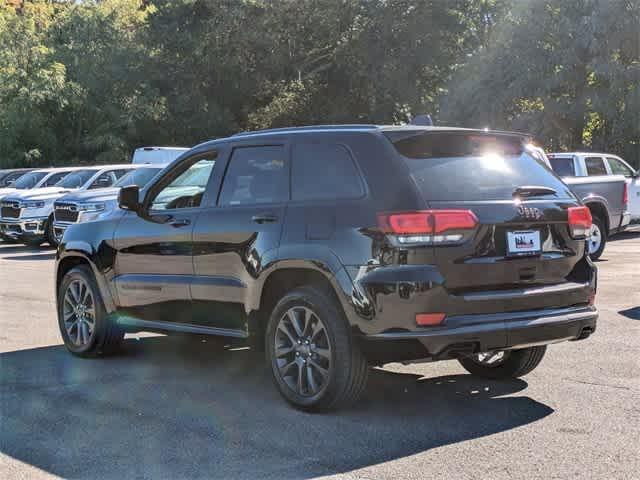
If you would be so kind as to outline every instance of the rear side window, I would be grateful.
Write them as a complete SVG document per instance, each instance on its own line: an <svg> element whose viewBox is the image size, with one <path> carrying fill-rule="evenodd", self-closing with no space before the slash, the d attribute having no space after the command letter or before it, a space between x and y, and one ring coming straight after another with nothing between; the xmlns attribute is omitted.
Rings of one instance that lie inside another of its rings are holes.
<svg viewBox="0 0 640 480"><path fill-rule="evenodd" d="M554 157L549 159L551 164L552 168L556 174L562 177L569 176L575 176L574 160L570 157Z"/></svg>
<svg viewBox="0 0 640 480"><path fill-rule="evenodd" d="M607 175L607 171L605 166L604 161L601 157L588 157L584 159L587 172L587 175L592 176Z"/></svg>
<svg viewBox="0 0 640 480"><path fill-rule="evenodd" d="M362 197L364 192L360 176L351 156L345 147L335 144L298 144L293 146L291 184L293 200L352 199Z"/></svg>
<svg viewBox="0 0 640 480"><path fill-rule="evenodd" d="M532 185L550 187L556 191L558 197L571 198L571 194L565 184L544 164L527 153L522 139L515 136L483 134L479 133L435 132L409 134L402 132L394 142L394 137L389 137L397 150L405 159L415 183L426 201L448 201L501 200L513 198L513 192L518 187Z"/></svg>
<svg viewBox="0 0 640 480"><path fill-rule="evenodd" d="M266 146L262 147L242 147L234 149L224 178L219 201L219 205L247 205L286 202L289 198L288 177L285 151L282 146Z"/></svg>

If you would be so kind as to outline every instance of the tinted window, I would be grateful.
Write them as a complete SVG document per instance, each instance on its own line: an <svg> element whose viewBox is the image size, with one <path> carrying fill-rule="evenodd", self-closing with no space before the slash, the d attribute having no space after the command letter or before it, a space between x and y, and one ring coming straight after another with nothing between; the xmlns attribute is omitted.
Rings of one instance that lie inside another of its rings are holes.
<svg viewBox="0 0 640 480"><path fill-rule="evenodd" d="M5 176L0 182L0 187L4 187L9 186L10 183L15 181L26 173L22 172L12 172Z"/></svg>
<svg viewBox="0 0 640 480"><path fill-rule="evenodd" d="M194 208L200 206L209 179L213 170L215 164L215 160L207 158L198 157L191 166L160 191L152 202L151 209L155 210L189 208Z"/></svg>
<svg viewBox="0 0 640 480"><path fill-rule="evenodd" d="M607 171L603 159L599 157L586 157L585 160L585 164L587 171L588 176L607 175Z"/></svg>
<svg viewBox="0 0 640 480"><path fill-rule="evenodd" d="M125 170L121 169L119 170L114 170L105 172L98 176L92 183L89 187L89 189L94 189L107 188L113 186L120 177L131 170Z"/></svg>
<svg viewBox="0 0 640 480"><path fill-rule="evenodd" d="M28 189L32 188L48 174L45 172L32 172L24 175L17 180L13 187L19 189Z"/></svg>
<svg viewBox="0 0 640 480"><path fill-rule="evenodd" d="M556 174L562 177L567 176L575 176L574 161L572 157L555 157L549 159L551 164L552 168Z"/></svg>
<svg viewBox="0 0 640 480"><path fill-rule="evenodd" d="M394 142L396 148L404 157L416 184L427 201L503 200L512 198L516 186L535 185L550 187L556 191L558 196L567 198L571 196L566 186L549 168L526 152L521 139L517 137L492 135L488 134L424 133L407 136L405 131L404 136Z"/></svg>
<svg viewBox="0 0 640 480"><path fill-rule="evenodd" d="M161 168L138 168L140 169L131 170L119 180L114 184L114 187L119 187L135 185L142 187L144 186L161 171Z"/></svg>
<svg viewBox="0 0 640 480"><path fill-rule="evenodd" d="M70 172L66 171L68 172L62 172L54 173L44 181L44 182L41 186L41 188L46 187L50 187L55 185L67 176Z"/></svg>
<svg viewBox="0 0 640 480"><path fill-rule="evenodd" d="M288 200L288 176L286 165L284 148L280 146L266 146L264 147L247 147L234 149L223 183L219 203L223 205L236 205L274 203Z"/></svg>
<svg viewBox="0 0 640 480"><path fill-rule="evenodd" d="M291 187L293 200L306 200L344 198L360 198L363 194L362 183L352 158L347 150L341 145L303 144L293 146L292 175Z"/></svg>
<svg viewBox="0 0 640 480"><path fill-rule="evenodd" d="M64 188L80 188L96 174L96 170L81 170L79 171L75 171L70 173L61 180L56 186Z"/></svg>
<svg viewBox="0 0 640 480"><path fill-rule="evenodd" d="M608 161L613 175L622 175L626 177L631 177L634 173L631 168L630 168L618 159L610 157L606 157Z"/></svg>

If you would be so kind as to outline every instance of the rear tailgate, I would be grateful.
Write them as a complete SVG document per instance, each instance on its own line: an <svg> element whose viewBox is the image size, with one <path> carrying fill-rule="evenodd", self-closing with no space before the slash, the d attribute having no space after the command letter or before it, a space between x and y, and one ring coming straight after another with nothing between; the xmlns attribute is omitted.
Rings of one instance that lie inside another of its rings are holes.
<svg viewBox="0 0 640 480"><path fill-rule="evenodd" d="M433 245L435 262L443 277L450 300L446 310L449 314L484 313L566 306L588 302L588 269L576 268L579 262L584 261L585 240L572 238L568 223L568 209L580 205L566 185L544 165L526 152L523 137L481 132L454 132L423 133L394 142L397 149L404 157L416 185L430 210L471 210L478 220L474 232L456 244Z"/></svg>

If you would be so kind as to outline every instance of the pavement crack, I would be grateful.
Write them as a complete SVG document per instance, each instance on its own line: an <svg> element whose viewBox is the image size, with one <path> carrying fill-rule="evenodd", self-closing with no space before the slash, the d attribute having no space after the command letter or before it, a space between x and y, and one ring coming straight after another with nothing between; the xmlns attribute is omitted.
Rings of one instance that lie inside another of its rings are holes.
<svg viewBox="0 0 640 480"><path fill-rule="evenodd" d="M580 380L565 377L564 379L572 382L581 384L597 386L612 388L617 389L627 390L628 391L632 389L628 387L620 385L614 385L605 383L595 382L591 382Z"/></svg>

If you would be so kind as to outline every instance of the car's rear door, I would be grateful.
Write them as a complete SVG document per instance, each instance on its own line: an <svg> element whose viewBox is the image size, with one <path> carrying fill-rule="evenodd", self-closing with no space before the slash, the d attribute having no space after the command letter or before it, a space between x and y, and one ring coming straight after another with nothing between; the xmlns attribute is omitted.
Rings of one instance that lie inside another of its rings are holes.
<svg viewBox="0 0 640 480"><path fill-rule="evenodd" d="M288 148L285 142L273 141L265 144L237 145L230 152L218 198L217 204L204 209L198 218L193 232L195 277L190 287L195 309L194 321L209 327L224 329L227 335L245 336L247 332L247 313L256 306L256 285L259 277L277 255L287 203L289 199L289 171Z"/></svg>
<svg viewBox="0 0 640 480"><path fill-rule="evenodd" d="M568 187L546 167L522 149L522 138L476 133L440 133L423 135L394 142L395 146L404 157L416 185L430 210L452 212L441 218L443 229L438 228L431 240L435 261L443 277L452 303L443 310L454 313L477 313L520 310L567 305L586 300L584 288L573 297L567 291L574 287L573 283L588 282L590 278L572 280L576 264L584 258L585 240L571 238L568 226L568 209L579 205ZM460 216L460 212L470 211L477 220L474 226L465 226L470 217ZM541 294L551 285L563 294L558 296Z"/></svg>

